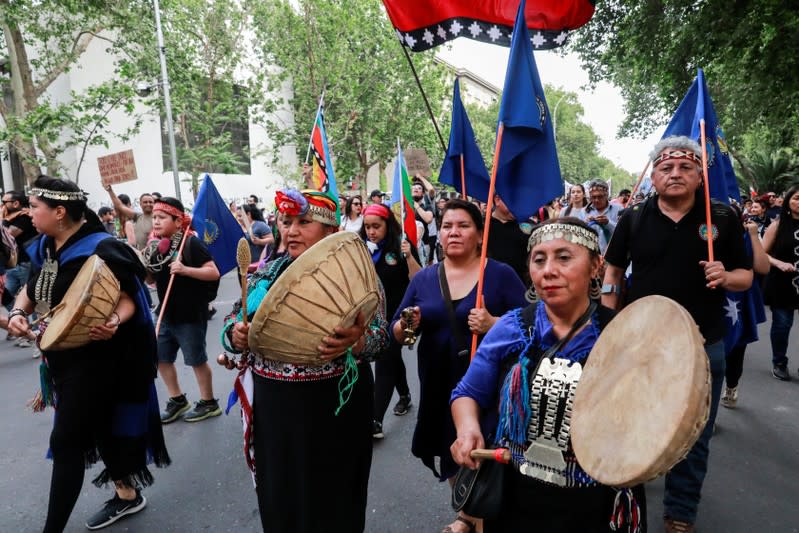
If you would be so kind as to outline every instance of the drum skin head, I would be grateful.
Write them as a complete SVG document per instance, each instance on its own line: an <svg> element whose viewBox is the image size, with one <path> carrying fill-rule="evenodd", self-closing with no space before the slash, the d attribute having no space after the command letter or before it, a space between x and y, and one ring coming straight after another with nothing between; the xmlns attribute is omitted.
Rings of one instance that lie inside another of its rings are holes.
<svg viewBox="0 0 799 533"><path fill-rule="evenodd" d="M92 255L85 262L67 290L60 304L55 308L40 342L40 348L45 351L59 351L78 347L88 344L91 340L88 335L90 329L107 321L116 307L120 296L120 286L118 281L102 259L96 255Z"/></svg>
<svg viewBox="0 0 799 533"><path fill-rule="evenodd" d="M371 257L363 241L354 232L342 231L325 237L299 256L272 285L253 317L248 336L249 348L258 356L294 364L321 365L317 349L323 337L332 335L336 327L350 327L354 322L359 312L363 312L368 324L377 312L379 297L377 277Z"/></svg>
<svg viewBox="0 0 799 533"><path fill-rule="evenodd" d="M664 474L687 454L706 425L710 406L710 375L709 362L703 346L704 340L689 313L675 301L662 296L648 296L635 301L620 312L603 331L588 357L575 394L571 424L571 443L579 464L593 478L603 484L614 487L631 487Z"/></svg>

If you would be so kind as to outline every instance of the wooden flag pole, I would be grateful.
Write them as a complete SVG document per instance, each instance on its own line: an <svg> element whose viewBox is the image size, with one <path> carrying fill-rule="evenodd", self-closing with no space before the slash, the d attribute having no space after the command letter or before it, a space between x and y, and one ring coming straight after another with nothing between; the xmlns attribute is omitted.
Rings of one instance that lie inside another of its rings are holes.
<svg viewBox="0 0 799 533"><path fill-rule="evenodd" d="M712 226L708 168L705 123L705 119L700 119L701 142L702 154L702 162L704 177L705 208L708 251L708 262L714 262L713 233Z"/></svg>
<svg viewBox="0 0 799 533"><path fill-rule="evenodd" d="M400 45L403 51L408 64L419 89L427 110L436 132L444 154L447 154L447 147L442 135L439 127L434 115L426 94L424 90L407 48L400 41Z"/></svg>
<svg viewBox="0 0 799 533"><path fill-rule="evenodd" d="M175 274L171 273L168 284L160 310L155 330L156 338L157 338L165 311L173 285ZM191 224L189 224L184 231L177 254L176 260L180 260L188 236L191 228Z"/></svg>
<svg viewBox="0 0 799 533"><path fill-rule="evenodd" d="M628 199L625 203L623 207L627 208L634 199L635 195L640 187L643 179L652 162L650 158L640 174Z"/></svg>
<svg viewBox="0 0 799 533"><path fill-rule="evenodd" d="M496 176L504 129L504 123L500 122L498 127L496 143L487 201L486 214L486 221L484 225L480 261L480 265L475 308L483 308L483 298L484 278L485 268L487 260L487 251L490 229L490 219L494 201ZM473 358L477 348L478 337L478 333L473 333L472 338L471 353L470 357Z"/></svg>
<svg viewBox="0 0 799 533"><path fill-rule="evenodd" d="M460 157L461 182L462 189L461 191L462 195L462 199L467 200L467 196L465 178L464 156L465 155L461 154Z"/></svg>

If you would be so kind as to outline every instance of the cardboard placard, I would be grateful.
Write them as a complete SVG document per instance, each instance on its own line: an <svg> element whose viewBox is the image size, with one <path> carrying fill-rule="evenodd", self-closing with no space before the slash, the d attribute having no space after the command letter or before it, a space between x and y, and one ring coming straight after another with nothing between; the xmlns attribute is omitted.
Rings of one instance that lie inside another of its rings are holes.
<svg viewBox="0 0 799 533"><path fill-rule="evenodd" d="M430 178L432 171L429 158L425 150L424 149L408 148L403 153L408 173L410 177L420 174L426 178Z"/></svg>
<svg viewBox="0 0 799 533"><path fill-rule="evenodd" d="M103 186L117 184L137 180L137 175L133 152L131 149L101 157L97 159L101 179Z"/></svg>

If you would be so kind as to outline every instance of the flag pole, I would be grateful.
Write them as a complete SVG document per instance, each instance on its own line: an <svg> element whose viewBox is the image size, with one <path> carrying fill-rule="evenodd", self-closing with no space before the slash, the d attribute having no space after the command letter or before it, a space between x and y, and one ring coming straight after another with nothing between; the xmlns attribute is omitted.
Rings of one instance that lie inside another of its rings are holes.
<svg viewBox="0 0 799 533"><path fill-rule="evenodd" d="M400 140L397 136L397 165L399 165L399 183L398 183L400 191L401 227L401 243L405 241L406 237L405 230L405 205L404 190L402 176L402 162L400 148ZM418 243L412 243L414 247ZM394 194L393 190L391 194Z"/></svg>
<svg viewBox="0 0 799 533"><path fill-rule="evenodd" d="M175 274L171 272L168 284L161 306L155 329L156 339L158 335L166 307L170 296L173 285ZM177 252L177 255L175 260L180 261L182 257L182 253L191 229L191 221L184 231L179 248Z"/></svg>
<svg viewBox="0 0 799 533"><path fill-rule="evenodd" d="M646 173L650 166L652 162L650 158L642 171L639 176L628 199L625 203L623 207L625 208L629 206L629 205L633 200L639 188Z"/></svg>
<svg viewBox="0 0 799 533"><path fill-rule="evenodd" d="M313 132L316 126L316 123L318 119L321 109L323 105L326 88L324 88L321 94L318 105L317 111L315 117L313 126L311 132L310 138L306 155L305 160L305 164L309 164L308 163L313 142Z"/></svg>
<svg viewBox="0 0 799 533"><path fill-rule="evenodd" d="M707 156L706 136L705 127L705 121L703 117L700 122L702 157L702 163L704 175L704 182L705 210L708 251L708 262L714 262L713 238L711 214L710 194L709 189L709 180Z"/></svg>
<svg viewBox="0 0 799 533"><path fill-rule="evenodd" d="M424 101L427 110L438 137L444 153L446 154L447 148L440 130L427 97L407 49L400 40L400 45L403 51Z"/></svg>
<svg viewBox="0 0 799 533"><path fill-rule="evenodd" d="M488 194L486 212L486 223L484 224L482 245L480 259L480 265L475 308L479 309L483 307L483 298L484 278L485 268L487 260L487 251L490 229L490 219L494 201L496 176L504 129L504 122L499 122L497 137ZM478 334L473 332L470 358L473 358L477 348Z"/></svg>
<svg viewBox="0 0 799 533"><path fill-rule="evenodd" d="M463 200L467 200L466 184L465 177L464 155L460 154L460 163L461 179L461 183L462 188L461 190Z"/></svg>

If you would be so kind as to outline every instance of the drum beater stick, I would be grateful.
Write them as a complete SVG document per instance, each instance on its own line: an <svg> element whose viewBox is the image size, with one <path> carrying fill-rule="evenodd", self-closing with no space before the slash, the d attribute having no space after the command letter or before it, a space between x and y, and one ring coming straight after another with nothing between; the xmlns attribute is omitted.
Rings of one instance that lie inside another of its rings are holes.
<svg viewBox="0 0 799 533"><path fill-rule="evenodd" d="M241 300L242 322L246 328L248 321L247 298L247 273L249 265L251 262L251 253L247 239L242 237L238 242L236 254L239 273L241 281Z"/></svg>
<svg viewBox="0 0 799 533"><path fill-rule="evenodd" d="M157 321L155 331L157 339L163 317L169 298L175 277L175 273L171 273L167 288L165 293L163 302L161 302L161 307ZM182 253L188 236L190 232L191 224L188 224L184 231L176 258L178 260L182 257Z"/></svg>

